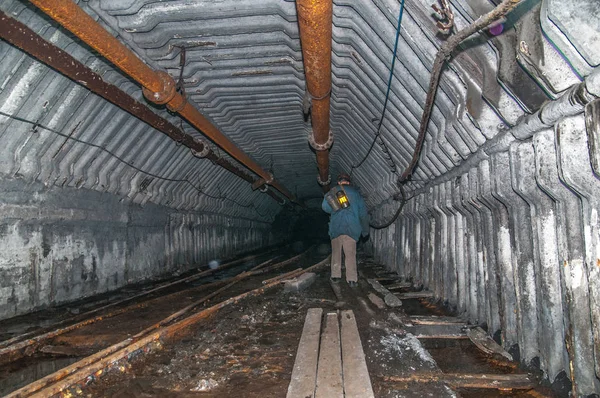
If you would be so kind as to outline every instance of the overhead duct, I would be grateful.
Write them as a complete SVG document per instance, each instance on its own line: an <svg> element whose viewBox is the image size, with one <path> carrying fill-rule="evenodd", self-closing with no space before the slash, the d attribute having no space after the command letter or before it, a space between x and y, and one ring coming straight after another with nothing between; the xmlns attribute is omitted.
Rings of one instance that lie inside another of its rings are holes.
<svg viewBox="0 0 600 398"><path fill-rule="evenodd" d="M167 108L173 112L177 113L242 164L260 176L265 184L273 186L290 200L296 202L295 196L279 183L275 181L273 175L265 170L241 150L222 133L176 90L174 79L167 72L155 71L143 62L130 50L101 26L77 5L70 0L31 0L33 4L57 22L95 50L142 86L144 95L149 100L160 105L166 104Z"/></svg>
<svg viewBox="0 0 600 398"><path fill-rule="evenodd" d="M329 150L333 142L333 135L330 129L331 66L332 36L332 12L333 6L331 0L297 0L296 4L306 81L306 95L311 102L312 134L308 136L310 144L315 149L318 169L318 183L323 186L324 191L328 191L331 178L329 171Z"/></svg>

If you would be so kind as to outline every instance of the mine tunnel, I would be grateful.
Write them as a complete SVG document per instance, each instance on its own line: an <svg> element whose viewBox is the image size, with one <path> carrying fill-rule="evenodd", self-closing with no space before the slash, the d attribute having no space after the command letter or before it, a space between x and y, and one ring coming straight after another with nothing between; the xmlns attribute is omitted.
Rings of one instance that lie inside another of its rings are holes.
<svg viewBox="0 0 600 398"><path fill-rule="evenodd" d="M0 11L0 397L285 397L289 398L450 397L599 397L600 385L600 1L591 0L1 0Z"/></svg>

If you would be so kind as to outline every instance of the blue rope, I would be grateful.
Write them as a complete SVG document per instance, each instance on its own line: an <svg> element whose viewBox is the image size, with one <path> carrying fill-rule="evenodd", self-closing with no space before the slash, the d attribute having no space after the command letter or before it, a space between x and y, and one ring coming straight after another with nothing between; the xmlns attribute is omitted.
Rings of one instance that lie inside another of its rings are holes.
<svg viewBox="0 0 600 398"><path fill-rule="evenodd" d="M399 15L392 61L384 104L381 117L375 135L374 139L368 151L364 157L356 166L352 166L350 174L352 174L353 170L361 166L370 154L374 146L377 139L380 135L380 132L385 115L389 98L395 65L397 56L397 52L399 40L405 0L401 0ZM395 164L389 153L385 144L382 139L382 143L385 148L384 151L389 155L393 165L393 172L395 169Z"/></svg>
<svg viewBox="0 0 600 398"><path fill-rule="evenodd" d="M405 0L401 0L400 13L399 11L398 23L393 54L392 62L387 86L387 90L385 99L381 118L378 126L377 133L378 134L383 122L389 98L393 76L397 55L397 51L399 40L402 20Z"/></svg>

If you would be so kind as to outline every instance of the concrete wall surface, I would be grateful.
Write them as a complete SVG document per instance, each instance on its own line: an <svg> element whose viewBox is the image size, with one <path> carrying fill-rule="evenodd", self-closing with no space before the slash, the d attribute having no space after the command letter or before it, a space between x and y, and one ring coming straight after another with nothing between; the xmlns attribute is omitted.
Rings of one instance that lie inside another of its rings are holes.
<svg viewBox="0 0 600 398"><path fill-rule="evenodd" d="M178 273L199 265L204 265L212 259L226 258L274 243L269 223L260 222L221 215L178 211L162 206L151 204L142 206L123 200L112 194L83 189L48 187L38 183L27 184L21 180L2 179L0 185L0 320L42 308L113 290L122 286L160 276Z"/></svg>

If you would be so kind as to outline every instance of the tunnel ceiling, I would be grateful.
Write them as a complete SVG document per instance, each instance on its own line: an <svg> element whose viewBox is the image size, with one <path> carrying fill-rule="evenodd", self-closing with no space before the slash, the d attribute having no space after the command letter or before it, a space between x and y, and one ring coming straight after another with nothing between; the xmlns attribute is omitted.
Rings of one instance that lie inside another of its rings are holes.
<svg viewBox="0 0 600 398"><path fill-rule="evenodd" d="M186 95L217 127L291 191L314 205L321 194L314 154L306 140L311 128L302 113L305 82L295 2L278 0L168 1L134 0L90 0L79 5L155 69L168 71L177 81L181 73ZM53 185L107 191L141 204L149 201L179 209L210 211L269 221L281 206L270 197L252 189L250 184L205 159L198 159L186 148L3 41L0 45L0 132L3 144L0 148L0 172L8 176ZM409 189L420 188L427 181L451 170L496 134L516 124L522 115L538 110L543 102L555 98L597 66L598 22L589 19L594 10L572 9L554 0L525 2L508 17L502 35L495 37L483 32L464 43L442 75L421 159ZM382 112L393 53L400 3L392 0L357 1L338 0L333 5L333 30L331 126L335 139L331 152L331 175L350 170L365 156L375 135ZM406 0L389 101L381 131L389 156L376 144L370 157L352 174L373 209L397 192L397 176L388 166L393 161L399 174L410 160L424 106L433 60L445 37L438 32L429 0ZM25 1L0 1L0 8L102 75L104 79L144 102L140 87ZM460 29L494 7L488 0L451 1L456 29ZM155 111L179 126L179 119L156 106ZM183 71L180 67L181 48L187 49ZM201 136L185 123L180 124L189 133Z"/></svg>

